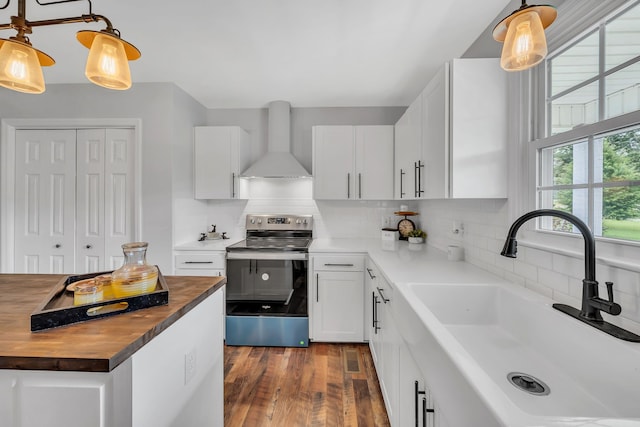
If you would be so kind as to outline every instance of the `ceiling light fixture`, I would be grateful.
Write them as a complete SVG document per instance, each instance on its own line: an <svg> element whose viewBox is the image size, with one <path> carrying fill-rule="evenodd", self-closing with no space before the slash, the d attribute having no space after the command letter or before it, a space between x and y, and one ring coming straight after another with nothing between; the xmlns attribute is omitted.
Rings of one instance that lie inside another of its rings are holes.
<svg viewBox="0 0 640 427"><path fill-rule="evenodd" d="M91 0L86 0L89 4L89 13L76 17L62 18L34 21L27 21L26 14L25 0L18 0L18 15L11 17L11 23L0 25L0 30L13 29L17 31L16 36L5 39L0 38L0 85L9 89L26 93L43 93L45 89L42 67L55 65L53 58L38 49L33 48L27 34L31 34L34 27L73 23L86 23L103 21L107 27L100 31L83 30L77 33L77 40L90 50L86 65L85 74L91 82L109 89L124 90L131 87L131 79L128 61L138 59L141 55L140 51L133 45L120 38L120 33L105 16L93 14ZM59 0L45 3L41 0L36 0L37 4L43 6L84 0ZM8 7L12 0L7 0L0 10Z"/></svg>
<svg viewBox="0 0 640 427"><path fill-rule="evenodd" d="M542 61L547 56L547 46L544 31L556 18L557 12L554 6L548 5L527 5L525 0L522 0L521 7L499 22L493 30L493 37L496 41L504 43L501 58L501 67L507 71L521 71L533 67Z"/></svg>

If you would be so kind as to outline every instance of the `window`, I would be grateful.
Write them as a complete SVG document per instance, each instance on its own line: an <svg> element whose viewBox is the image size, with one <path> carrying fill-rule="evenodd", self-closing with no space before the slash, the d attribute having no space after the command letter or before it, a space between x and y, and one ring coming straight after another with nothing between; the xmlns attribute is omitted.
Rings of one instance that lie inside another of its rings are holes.
<svg viewBox="0 0 640 427"><path fill-rule="evenodd" d="M635 1L603 20L572 42L552 53L546 61L546 100L544 104L546 121L546 137L536 141L538 166L537 193L537 205L541 208L552 208L572 213L582 219L598 237L640 242L640 113L640 14L640 2ZM539 229L561 232L576 232L571 224L559 219L545 217L539 221Z"/></svg>

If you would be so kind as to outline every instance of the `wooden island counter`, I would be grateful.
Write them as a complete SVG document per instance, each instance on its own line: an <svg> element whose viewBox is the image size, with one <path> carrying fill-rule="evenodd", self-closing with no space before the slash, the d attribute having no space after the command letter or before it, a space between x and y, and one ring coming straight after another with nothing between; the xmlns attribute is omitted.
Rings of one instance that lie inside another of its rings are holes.
<svg viewBox="0 0 640 427"><path fill-rule="evenodd" d="M42 426L188 426L192 425L223 426L223 367L224 277L197 277L165 276L170 291L168 304L36 332L30 330L30 315L64 275L0 274L0 425L13 427Z"/></svg>

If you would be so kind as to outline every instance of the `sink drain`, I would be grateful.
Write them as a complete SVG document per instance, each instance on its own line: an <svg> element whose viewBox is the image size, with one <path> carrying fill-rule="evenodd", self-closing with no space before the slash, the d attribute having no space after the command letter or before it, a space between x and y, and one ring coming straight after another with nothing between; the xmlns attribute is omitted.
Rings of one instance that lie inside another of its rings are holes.
<svg viewBox="0 0 640 427"><path fill-rule="evenodd" d="M507 375L509 382L519 389L534 395L541 396L548 395L550 391L549 387L545 383L538 379L530 375L524 373L516 372L512 372Z"/></svg>

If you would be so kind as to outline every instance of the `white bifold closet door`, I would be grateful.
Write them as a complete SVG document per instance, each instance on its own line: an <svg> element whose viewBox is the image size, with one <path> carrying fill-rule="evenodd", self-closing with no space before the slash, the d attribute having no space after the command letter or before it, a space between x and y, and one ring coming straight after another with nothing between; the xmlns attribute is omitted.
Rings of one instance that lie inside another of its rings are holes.
<svg viewBox="0 0 640 427"><path fill-rule="evenodd" d="M16 130L15 231L15 273L84 273L117 269L123 261L121 245L133 240L133 138L133 129L80 129L76 130Z"/></svg>

